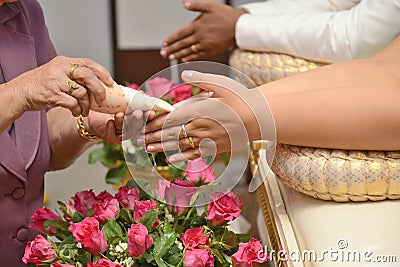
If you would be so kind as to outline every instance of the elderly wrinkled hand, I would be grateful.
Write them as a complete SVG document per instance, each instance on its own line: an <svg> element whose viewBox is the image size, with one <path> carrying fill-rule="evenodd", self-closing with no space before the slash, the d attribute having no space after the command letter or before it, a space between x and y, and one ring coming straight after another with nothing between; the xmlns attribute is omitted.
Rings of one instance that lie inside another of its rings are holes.
<svg viewBox="0 0 400 267"><path fill-rule="evenodd" d="M241 9L235 9L230 6L211 0L184 0L184 5L187 10L201 12L200 16L190 23L186 25L165 39L160 54L165 58L172 60L181 60L185 62L191 61L221 53L225 51L236 44L235 39L235 27L237 19L246 12Z"/></svg>
<svg viewBox="0 0 400 267"><path fill-rule="evenodd" d="M60 106L69 109L74 116L82 115L86 116L89 112L90 106L90 99L89 95L93 95L94 100L100 105L106 105L106 93L103 84L107 86L112 86L114 82L108 71L101 65L89 59L83 58L70 58L63 56L57 56L46 64L25 73L21 75L9 82L14 88L18 88L19 92L18 96L19 106L22 112L29 111L37 111Z"/></svg>
<svg viewBox="0 0 400 267"><path fill-rule="evenodd" d="M213 74L207 74L191 71L183 71L182 76L183 80L210 92L208 97L190 99L180 103L173 112L155 118L147 123L144 136L140 143L145 143L148 152L170 151L182 149L185 150L171 155L166 159L171 163L196 158L202 156L207 156L226 151L245 144L249 141L263 139L265 135L273 136L274 131L272 115L270 113L268 105L262 94L257 88L249 90L241 84L227 77Z"/></svg>

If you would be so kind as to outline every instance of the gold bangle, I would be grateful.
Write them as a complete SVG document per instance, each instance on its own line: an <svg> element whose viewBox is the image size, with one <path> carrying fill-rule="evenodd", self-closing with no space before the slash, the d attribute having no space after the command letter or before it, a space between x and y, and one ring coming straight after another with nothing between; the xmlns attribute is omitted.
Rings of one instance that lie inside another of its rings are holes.
<svg viewBox="0 0 400 267"><path fill-rule="evenodd" d="M80 114L77 120L77 129L81 137L82 137L90 141L97 140L98 140L98 137L96 135L90 134L90 133L86 131L83 121L83 118L85 118L81 115Z"/></svg>

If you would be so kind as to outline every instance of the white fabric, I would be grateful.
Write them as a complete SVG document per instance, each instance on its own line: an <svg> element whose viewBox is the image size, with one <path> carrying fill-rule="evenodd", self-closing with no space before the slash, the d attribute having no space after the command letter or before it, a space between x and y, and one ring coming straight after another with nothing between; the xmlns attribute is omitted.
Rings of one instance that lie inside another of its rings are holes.
<svg viewBox="0 0 400 267"><path fill-rule="evenodd" d="M272 0L264 2L250 4L241 6L250 12L241 16L236 25L236 41L239 48L248 50L283 53L312 60L332 63L352 59L369 57L381 50L397 37L400 31L400 0L363 0L358 3L354 0Z"/></svg>

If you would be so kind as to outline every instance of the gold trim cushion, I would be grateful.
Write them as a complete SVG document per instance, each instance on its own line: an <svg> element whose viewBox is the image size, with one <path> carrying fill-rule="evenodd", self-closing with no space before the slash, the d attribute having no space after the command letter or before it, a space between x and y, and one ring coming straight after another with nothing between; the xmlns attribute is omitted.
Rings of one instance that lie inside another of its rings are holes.
<svg viewBox="0 0 400 267"><path fill-rule="evenodd" d="M318 68L318 67L326 65L327 63L314 62L305 59L299 58L284 54L248 51L239 49L236 49L230 54L229 65L245 74L250 78L251 78L256 85L261 85L265 83L277 80L299 73Z"/></svg>
<svg viewBox="0 0 400 267"><path fill-rule="evenodd" d="M294 146L283 144L278 144L276 149L274 161L272 165L272 169L280 181L298 191L313 197L324 200L332 200L340 202L357 201L365 201L370 200L375 201L387 199L400 199L400 151L393 151L389 152L379 151L358 151L334 150L304 147Z"/></svg>

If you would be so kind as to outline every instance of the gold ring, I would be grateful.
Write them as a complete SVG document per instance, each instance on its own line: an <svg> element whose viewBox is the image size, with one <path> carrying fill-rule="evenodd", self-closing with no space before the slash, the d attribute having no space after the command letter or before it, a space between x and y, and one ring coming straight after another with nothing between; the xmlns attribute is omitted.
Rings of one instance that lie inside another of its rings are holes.
<svg viewBox="0 0 400 267"><path fill-rule="evenodd" d="M74 90L79 88L79 85L74 81L70 81L72 80L68 81L69 90L68 94L71 95Z"/></svg>
<svg viewBox="0 0 400 267"><path fill-rule="evenodd" d="M187 139L188 137L189 144L192 149L195 148L195 145L194 145L192 137L188 136Z"/></svg>
<svg viewBox="0 0 400 267"><path fill-rule="evenodd" d="M72 64L72 65L69 71L70 76L73 81L74 79L73 74L76 69L81 65L77 64Z"/></svg>
<svg viewBox="0 0 400 267"><path fill-rule="evenodd" d="M194 53L198 53L199 52L196 46L196 44L192 44L194 45L191 45L191 49Z"/></svg>

